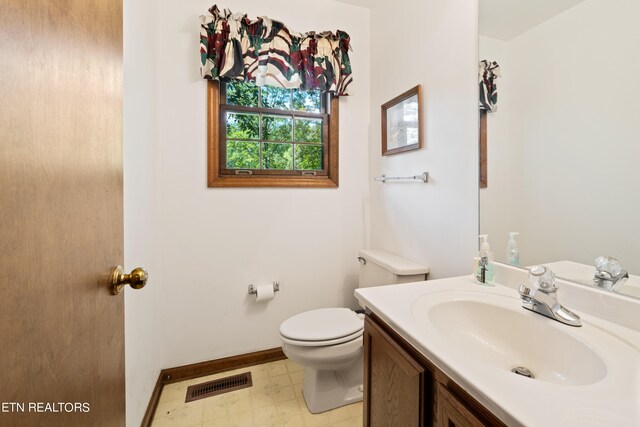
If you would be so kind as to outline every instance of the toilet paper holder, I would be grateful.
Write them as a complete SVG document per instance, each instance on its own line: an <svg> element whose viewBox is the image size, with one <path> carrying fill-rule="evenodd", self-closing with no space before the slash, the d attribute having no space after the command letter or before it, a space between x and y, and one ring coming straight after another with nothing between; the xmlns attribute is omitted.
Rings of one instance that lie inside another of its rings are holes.
<svg viewBox="0 0 640 427"><path fill-rule="evenodd" d="M253 284L249 284L248 287L248 294L251 295L257 295L257 290L255 285ZM279 282L275 281L273 283L273 288L274 292L278 292L280 287Z"/></svg>

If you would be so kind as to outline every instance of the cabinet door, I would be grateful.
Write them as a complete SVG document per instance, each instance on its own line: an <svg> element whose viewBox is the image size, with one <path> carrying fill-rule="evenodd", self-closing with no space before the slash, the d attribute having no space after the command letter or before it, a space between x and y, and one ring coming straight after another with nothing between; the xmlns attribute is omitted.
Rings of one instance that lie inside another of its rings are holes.
<svg viewBox="0 0 640 427"><path fill-rule="evenodd" d="M408 427L424 425L425 377L425 368L399 345L396 341L367 317L365 324L364 338L365 360L365 394L364 398L365 414L365 426L380 427L399 426Z"/></svg>
<svg viewBox="0 0 640 427"><path fill-rule="evenodd" d="M458 399L447 390L442 384L438 383L437 388L437 418L436 427L483 427L486 425L473 415L471 411Z"/></svg>

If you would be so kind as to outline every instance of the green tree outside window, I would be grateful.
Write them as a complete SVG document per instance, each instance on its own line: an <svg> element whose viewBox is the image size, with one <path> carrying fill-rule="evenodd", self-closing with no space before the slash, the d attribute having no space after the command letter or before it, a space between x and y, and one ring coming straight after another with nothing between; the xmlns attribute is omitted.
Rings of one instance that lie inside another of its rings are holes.
<svg viewBox="0 0 640 427"><path fill-rule="evenodd" d="M226 102L227 106L226 121L226 167L230 169L297 170L323 170L323 131L324 119L320 117L300 117L298 112L322 114L322 97L319 91L292 90L272 87L258 87L250 83L226 83ZM251 107L250 111L234 110L233 106Z"/></svg>

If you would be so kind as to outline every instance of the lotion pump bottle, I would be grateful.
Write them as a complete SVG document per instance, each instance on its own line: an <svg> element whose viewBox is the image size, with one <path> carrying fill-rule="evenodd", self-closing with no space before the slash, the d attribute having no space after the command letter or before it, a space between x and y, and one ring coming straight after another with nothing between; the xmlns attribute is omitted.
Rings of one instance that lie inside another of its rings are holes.
<svg viewBox="0 0 640 427"><path fill-rule="evenodd" d="M483 240L478 257L479 258L476 273L476 281L481 284L490 286L494 286L495 280L494 267L493 263L494 257L488 242L488 234L478 236Z"/></svg>
<svg viewBox="0 0 640 427"><path fill-rule="evenodd" d="M517 232L509 232L509 240L507 244L507 263L514 266L519 266L520 262L519 251L515 237L520 234Z"/></svg>

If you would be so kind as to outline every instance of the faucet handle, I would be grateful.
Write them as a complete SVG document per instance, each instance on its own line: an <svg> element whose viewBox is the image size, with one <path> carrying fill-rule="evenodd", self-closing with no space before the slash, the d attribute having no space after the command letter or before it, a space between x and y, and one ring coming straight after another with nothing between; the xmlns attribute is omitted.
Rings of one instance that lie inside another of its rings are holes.
<svg viewBox="0 0 640 427"><path fill-rule="evenodd" d="M545 266L539 265L530 268L529 273L529 279L531 283L537 287L540 291L548 293L554 292L558 289L555 284L555 274L548 268Z"/></svg>
<svg viewBox="0 0 640 427"><path fill-rule="evenodd" d="M604 272L609 273L611 277L617 276L623 271L620 262L615 258L607 256L600 256L595 261L595 267L598 272Z"/></svg>
<svg viewBox="0 0 640 427"><path fill-rule="evenodd" d="M595 261L595 265L596 271L594 277L594 285L601 288L613 291L615 291L617 287L625 283L629 276L628 272L622 268L620 262L615 258L607 256L600 256Z"/></svg>

